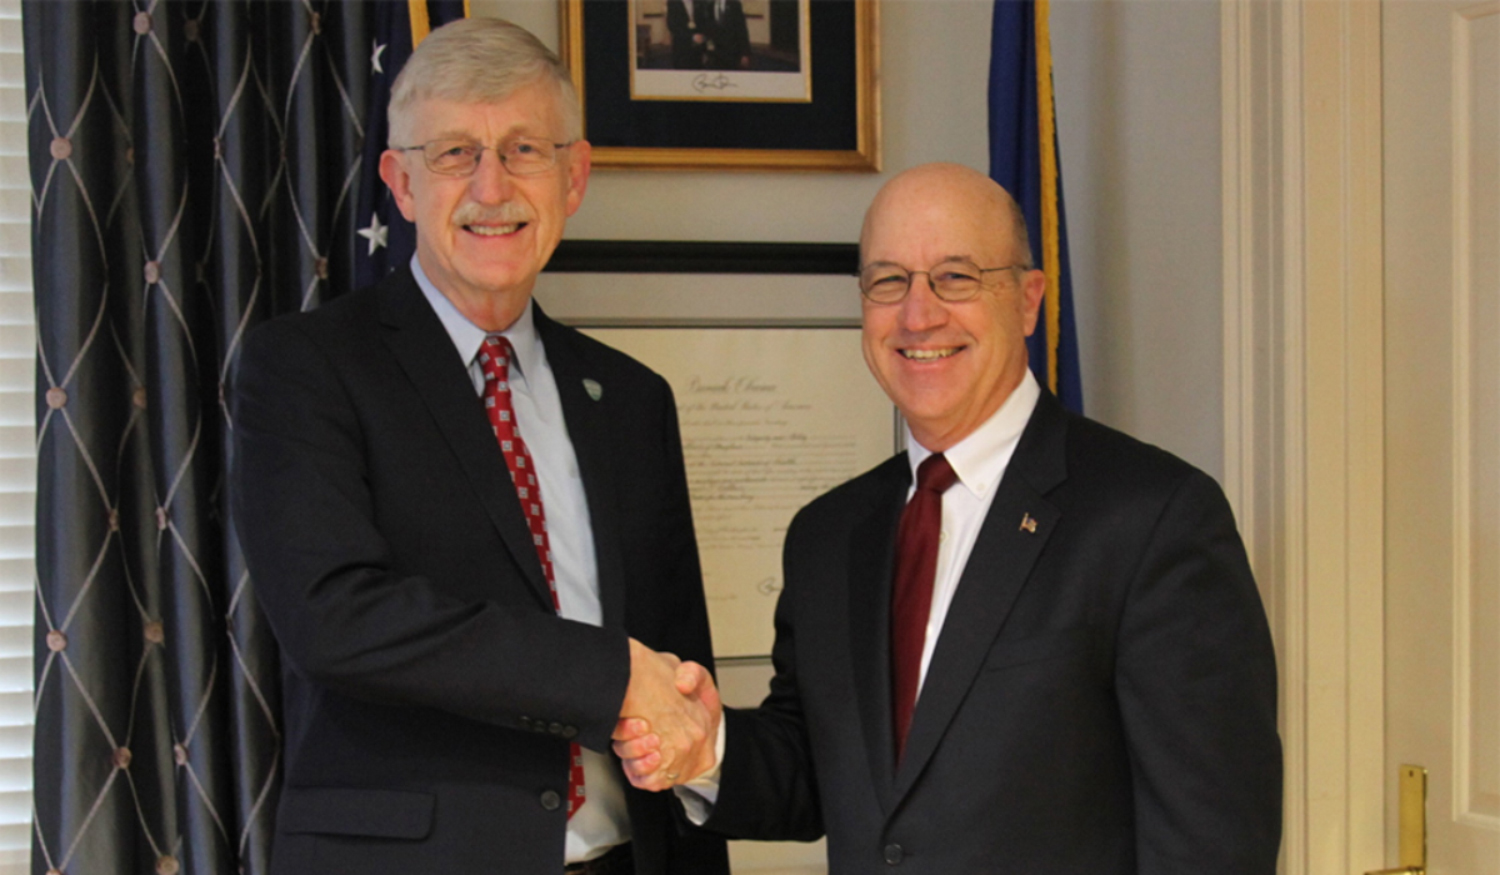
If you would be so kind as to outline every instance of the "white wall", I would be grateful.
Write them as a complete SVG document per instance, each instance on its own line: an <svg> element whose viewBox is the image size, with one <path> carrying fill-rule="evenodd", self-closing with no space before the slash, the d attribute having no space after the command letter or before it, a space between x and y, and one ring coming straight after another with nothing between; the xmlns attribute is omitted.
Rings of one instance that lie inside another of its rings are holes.
<svg viewBox="0 0 1500 875"><path fill-rule="evenodd" d="M1087 411L1091 416L1171 450L1219 478L1223 473L1222 258L1219 7L1205 0L1059 0L1052 4L1054 67L1065 192Z"/></svg>
<svg viewBox="0 0 1500 875"><path fill-rule="evenodd" d="M1052 17L1057 104L1086 400L1089 414L1183 456L1218 477L1223 471L1218 6L1208 0L1053 0ZM992 4L986 0L881 0L884 174L689 173L600 170L593 177L587 201L567 230L578 239L712 240L854 242L867 202L890 174L925 161L951 160L987 171L986 96ZM473 13L511 18L556 47L559 9L554 0L473 0Z"/></svg>

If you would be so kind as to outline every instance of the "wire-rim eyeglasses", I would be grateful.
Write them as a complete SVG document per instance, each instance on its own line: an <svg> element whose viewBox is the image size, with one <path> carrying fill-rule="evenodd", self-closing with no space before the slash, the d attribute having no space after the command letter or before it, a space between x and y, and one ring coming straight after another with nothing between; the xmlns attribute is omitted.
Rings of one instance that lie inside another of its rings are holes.
<svg viewBox="0 0 1500 875"><path fill-rule="evenodd" d="M465 177L472 175L477 169L485 151L494 151L509 174L519 177L537 176L545 173L557 166L558 152L569 147L577 141L558 143L545 139L526 137L514 137L492 147L465 139L441 139L411 146L392 146L393 150L405 152L417 151L421 153L425 164L431 172L444 176Z"/></svg>
<svg viewBox="0 0 1500 875"><path fill-rule="evenodd" d="M1029 265L1017 264L985 268L965 259L949 259L927 270L913 271L897 264L878 262L864 266L858 275L860 291L867 300L877 304L894 304L906 299L915 275L922 274L927 276L929 285L939 299L953 304L973 299L985 285L984 274L1003 271L1030 270Z"/></svg>

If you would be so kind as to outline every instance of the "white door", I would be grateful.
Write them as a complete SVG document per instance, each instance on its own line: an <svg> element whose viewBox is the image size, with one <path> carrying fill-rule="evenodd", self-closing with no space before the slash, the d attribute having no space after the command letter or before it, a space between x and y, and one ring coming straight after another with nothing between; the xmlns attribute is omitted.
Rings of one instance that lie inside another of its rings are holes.
<svg viewBox="0 0 1500 875"><path fill-rule="evenodd" d="M1428 872L1434 875L1500 875L1500 120L1500 2L1451 2L1447 0L1386 0L1382 6L1386 343L1386 745L1388 865L1396 865L1396 769L1404 762L1428 769Z"/></svg>

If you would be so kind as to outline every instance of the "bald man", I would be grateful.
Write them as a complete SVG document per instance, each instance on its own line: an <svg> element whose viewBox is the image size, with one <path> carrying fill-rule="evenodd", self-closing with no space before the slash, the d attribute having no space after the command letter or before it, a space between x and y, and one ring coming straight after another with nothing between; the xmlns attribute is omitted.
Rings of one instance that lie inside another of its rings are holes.
<svg viewBox="0 0 1500 875"><path fill-rule="evenodd" d="M935 164L903 172L881 190L867 214L861 237L863 344L867 365L907 421L907 451L812 502L794 518L785 545L785 585L776 614L775 674L768 697L756 710L722 710L720 765L677 791L693 820L730 837L809 840L827 834L831 873L1044 873L1054 875L1272 875L1280 837L1281 751L1276 726L1276 670L1265 616L1229 506L1213 479L1171 455L1064 410L1030 375L1025 340L1036 325L1046 277L1033 268L1023 220L1011 196L985 176L958 165ZM626 720L616 745L632 783L655 790L675 783L659 765L649 725ZM704 702L716 705L705 671L695 673Z"/></svg>

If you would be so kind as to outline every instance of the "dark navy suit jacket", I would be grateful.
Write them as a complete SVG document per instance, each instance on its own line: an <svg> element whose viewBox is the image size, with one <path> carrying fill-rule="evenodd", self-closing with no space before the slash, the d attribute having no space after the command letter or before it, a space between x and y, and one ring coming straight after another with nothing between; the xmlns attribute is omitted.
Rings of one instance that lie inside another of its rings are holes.
<svg viewBox="0 0 1500 875"><path fill-rule="evenodd" d="M711 649L673 399L665 381L633 360L535 312L535 323L556 381L585 488L598 562L603 628L559 619L504 462L463 361L406 268L375 287L340 298L314 311L269 321L248 335L236 373L233 503L253 586L281 647L284 672L284 780L273 847L272 872L418 873L495 871L557 875L563 864L569 741L606 751L629 677L628 637L709 665ZM723 841L680 831L664 798L627 789L639 873L727 873ZM586 378L603 388L597 401L583 386Z"/></svg>
<svg viewBox="0 0 1500 875"><path fill-rule="evenodd" d="M903 761L897 766L892 744L888 628L895 533L911 479L904 453L811 503L793 521L785 546L785 586L776 614L775 677L760 709L728 712L720 795L707 826L735 837L811 839L826 832L832 873L896 872L929 875L1022 872L1038 875L1273 875L1279 846L1282 766L1276 719L1276 667L1265 615L1229 508L1217 483L1173 456L1067 412L1044 392L1008 467L958 585L917 704Z"/></svg>

